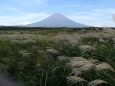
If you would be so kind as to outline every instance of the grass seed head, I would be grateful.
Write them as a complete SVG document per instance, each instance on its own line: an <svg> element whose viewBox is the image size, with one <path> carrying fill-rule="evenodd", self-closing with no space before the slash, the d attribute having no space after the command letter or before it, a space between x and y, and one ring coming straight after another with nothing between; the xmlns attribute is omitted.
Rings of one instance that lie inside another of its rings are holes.
<svg viewBox="0 0 115 86"><path fill-rule="evenodd" d="M67 77L67 79L68 83L73 84L77 84L79 82L88 82L84 79L79 77L74 76L71 76Z"/></svg>
<svg viewBox="0 0 115 86"><path fill-rule="evenodd" d="M96 69L99 70L109 70L115 72L114 68L109 64L104 62L102 63L101 63L97 65L96 64Z"/></svg>
<svg viewBox="0 0 115 86"><path fill-rule="evenodd" d="M84 53L88 51L95 51L97 49L93 47L88 45L81 45L80 47L79 45L79 49L83 52L81 53Z"/></svg>
<svg viewBox="0 0 115 86"><path fill-rule="evenodd" d="M54 55L60 55L59 51L54 49L48 49L45 51Z"/></svg>
<svg viewBox="0 0 115 86"><path fill-rule="evenodd" d="M94 64L90 61L84 58L80 57L76 58L78 57L75 58L74 56L74 58L70 60L70 61L67 65L71 68L80 68L80 70L86 71L92 68L93 66L94 68Z"/></svg>
<svg viewBox="0 0 115 86"><path fill-rule="evenodd" d="M60 61L64 61L68 59L68 57L62 56L58 56L57 60L58 59Z"/></svg>
<svg viewBox="0 0 115 86"><path fill-rule="evenodd" d="M88 86L96 86L101 84L105 84L109 83L103 80L94 80L90 82L89 81Z"/></svg>

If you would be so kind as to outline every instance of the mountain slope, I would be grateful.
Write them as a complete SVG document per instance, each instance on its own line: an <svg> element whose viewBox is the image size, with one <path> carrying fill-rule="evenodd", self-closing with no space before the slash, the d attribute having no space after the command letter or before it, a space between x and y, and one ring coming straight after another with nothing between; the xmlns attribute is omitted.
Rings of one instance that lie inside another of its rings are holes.
<svg viewBox="0 0 115 86"><path fill-rule="evenodd" d="M26 25L26 26L31 27L87 27L87 26L83 24L77 23L64 16L61 14L56 13L54 14L43 20L42 20L39 22L34 23Z"/></svg>

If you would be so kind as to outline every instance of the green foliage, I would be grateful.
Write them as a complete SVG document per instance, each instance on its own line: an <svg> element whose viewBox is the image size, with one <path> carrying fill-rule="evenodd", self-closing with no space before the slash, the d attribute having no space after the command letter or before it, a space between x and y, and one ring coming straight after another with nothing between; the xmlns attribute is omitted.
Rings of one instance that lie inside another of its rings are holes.
<svg viewBox="0 0 115 86"><path fill-rule="evenodd" d="M73 70L71 69L67 66L68 60L62 61L60 61L46 51L48 47L50 47L59 51L60 52L60 56L64 56L69 58L70 60L72 56L73 57L81 57L81 56L87 59L96 59L100 61L101 62L105 62L109 63L115 70L115 49L112 44L114 44L112 40L108 41L111 42L110 46L108 43L103 44L98 41L98 37L81 37L78 41L80 42L78 43L71 43L67 40L66 39L62 40L59 40L58 43L54 41L52 37L54 37L59 34L68 34L72 35L73 34L77 34L81 35L82 34L80 30L72 29L67 29L63 28L62 30L60 29L54 29L46 30L48 29L36 30L25 30L15 31L17 30L11 31L0 31L0 35L1 34L9 35L7 34L13 35L28 34L35 35L35 37L30 37L26 38L22 37L22 38L17 37L11 38L13 37L1 37L0 40L0 73L4 74L9 75L14 79L21 82L26 86L70 86L67 81L66 77L72 75L71 71ZM89 70L84 72L80 75L78 75L89 82L96 79L100 79L104 80L108 82L110 86L115 86L115 74L114 72L106 71L98 71L94 69ZM79 48L80 45L88 45L96 47L96 51L88 51L84 53L83 54ZM87 86L87 84L78 83L78 85L76 86ZM99 33L94 30L90 30L86 32L88 33L93 32L95 33ZM38 36L41 35L46 37L39 38ZM19 52L24 51L24 53L19 54L21 53ZM29 39L29 42L25 41ZM107 85L101 85L104 86L109 86ZM105 47L101 46L104 45Z"/></svg>

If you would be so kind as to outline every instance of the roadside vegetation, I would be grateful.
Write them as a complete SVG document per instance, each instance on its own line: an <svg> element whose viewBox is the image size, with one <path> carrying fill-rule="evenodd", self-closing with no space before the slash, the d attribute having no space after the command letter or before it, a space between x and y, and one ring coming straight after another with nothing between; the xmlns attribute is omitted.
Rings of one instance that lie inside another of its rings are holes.
<svg viewBox="0 0 115 86"><path fill-rule="evenodd" d="M101 28L101 29L97 28L88 30L86 29L68 29L64 28L62 29L44 29L36 30L38 29L32 30L1 30L0 33L0 73L4 75L10 76L13 80L19 81L21 83L25 86L115 86L115 30L111 29L112 28L105 29Z"/></svg>

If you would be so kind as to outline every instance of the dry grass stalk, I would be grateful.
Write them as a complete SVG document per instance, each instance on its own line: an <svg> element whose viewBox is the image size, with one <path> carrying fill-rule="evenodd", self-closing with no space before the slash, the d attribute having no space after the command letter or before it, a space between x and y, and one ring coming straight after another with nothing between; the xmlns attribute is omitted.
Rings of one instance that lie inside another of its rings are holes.
<svg viewBox="0 0 115 86"><path fill-rule="evenodd" d="M78 49L80 49L82 54L84 54L86 52L91 51L95 51L97 49L93 47L88 45L82 45L78 47L80 48Z"/></svg>
<svg viewBox="0 0 115 86"><path fill-rule="evenodd" d="M27 52L29 51L24 50L23 51L19 51L19 54L23 57L29 57L31 53Z"/></svg>
<svg viewBox="0 0 115 86"><path fill-rule="evenodd" d="M115 72L114 68L109 64L104 62L102 63L101 63L97 65L96 64L96 69L99 70L107 70Z"/></svg>
<svg viewBox="0 0 115 86"><path fill-rule="evenodd" d="M101 84L105 84L109 83L103 80L94 80L90 82L89 81L88 86L96 86Z"/></svg>
<svg viewBox="0 0 115 86"><path fill-rule="evenodd" d="M67 77L68 82L71 84L77 84L79 82L88 82L84 79L79 77L74 76L71 76Z"/></svg>
<svg viewBox="0 0 115 86"><path fill-rule="evenodd" d="M80 74L84 71L90 70L90 69L94 67L94 64L90 61L84 58L80 57L73 57L73 58L69 60L71 61L67 64L71 69L72 67L72 73L74 73L76 75Z"/></svg>
<svg viewBox="0 0 115 86"><path fill-rule="evenodd" d="M60 61L64 61L68 59L68 57L62 56L58 56L57 60L58 59Z"/></svg>
<svg viewBox="0 0 115 86"><path fill-rule="evenodd" d="M47 49L46 52L56 55L59 55L60 54L58 50L52 49Z"/></svg>

